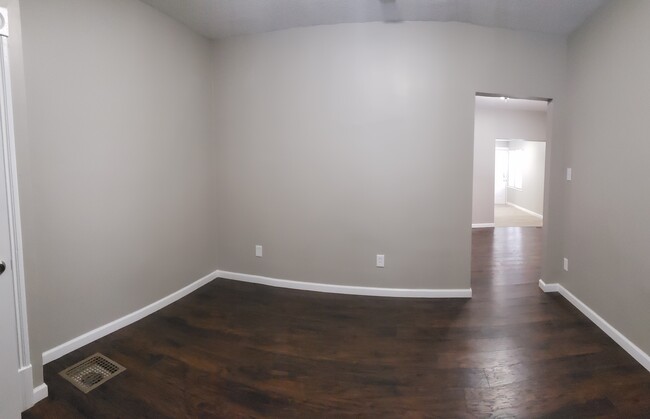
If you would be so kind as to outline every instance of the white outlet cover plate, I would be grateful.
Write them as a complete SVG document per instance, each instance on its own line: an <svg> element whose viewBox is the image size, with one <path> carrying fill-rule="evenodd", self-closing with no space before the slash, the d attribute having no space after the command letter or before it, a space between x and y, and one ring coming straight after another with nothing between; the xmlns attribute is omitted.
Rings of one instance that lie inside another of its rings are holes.
<svg viewBox="0 0 650 419"><path fill-rule="evenodd" d="M379 267L383 268L385 264L385 256L383 255L377 255L376 260L376 266Z"/></svg>

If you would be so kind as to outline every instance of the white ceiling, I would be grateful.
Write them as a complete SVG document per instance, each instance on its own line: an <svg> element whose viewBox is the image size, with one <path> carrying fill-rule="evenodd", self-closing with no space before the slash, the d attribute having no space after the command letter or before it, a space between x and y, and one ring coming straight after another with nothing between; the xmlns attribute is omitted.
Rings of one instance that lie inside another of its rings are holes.
<svg viewBox="0 0 650 419"><path fill-rule="evenodd" d="M504 100L502 97L494 97L476 96L476 106L480 108L495 109L517 110L532 111L547 111L548 102L544 100L513 99Z"/></svg>
<svg viewBox="0 0 650 419"><path fill-rule="evenodd" d="M392 21L454 21L465 22L479 25L566 35L572 32L597 8L608 0L142 0L185 24L209 38L215 39L238 35L265 32L295 27L355 22Z"/></svg>

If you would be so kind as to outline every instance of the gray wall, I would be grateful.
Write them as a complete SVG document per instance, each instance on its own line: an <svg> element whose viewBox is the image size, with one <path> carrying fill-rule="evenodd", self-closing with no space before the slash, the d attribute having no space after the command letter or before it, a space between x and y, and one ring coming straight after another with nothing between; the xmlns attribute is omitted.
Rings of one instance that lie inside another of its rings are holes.
<svg viewBox="0 0 650 419"><path fill-rule="evenodd" d="M519 139L543 141L547 139L547 112L503 109L495 108L477 104L475 112L474 132L472 224L485 224L494 223L495 165L495 139ZM543 188L540 197L540 204L543 205ZM544 168L542 164L542 187L544 176ZM508 199L512 190L508 189ZM539 214L544 213L541 208Z"/></svg>
<svg viewBox="0 0 650 419"><path fill-rule="evenodd" d="M545 142L537 141L516 140L510 142L509 149L523 149L525 163L522 175L523 179L521 189L508 188L507 197L507 202L517 205L532 212L543 216L545 169L545 150L546 146Z"/></svg>
<svg viewBox="0 0 650 419"><path fill-rule="evenodd" d="M650 152L647 99L650 95L650 55L647 47L650 43L650 2L643 0L610 2L570 39L569 83L570 87L570 123L563 132L567 140L567 165L573 169L573 181L564 183L566 188L566 231L563 235L564 255L569 258L569 272L559 272L557 279L568 289L647 353L650 353L650 290L648 250L650 246L650 228L647 221L650 210L647 163ZM559 257L550 262L560 267L563 261ZM550 237L553 242L559 242L558 237Z"/></svg>
<svg viewBox="0 0 650 419"><path fill-rule="evenodd" d="M22 0L21 5L29 133L19 133L19 172L23 210L29 216L25 221L25 250L30 332L36 385L40 383L40 353L147 305L216 270L210 148L210 43L147 5L131 0Z"/></svg>
<svg viewBox="0 0 650 419"><path fill-rule="evenodd" d="M393 24L371 23L302 28L218 42L214 51L216 167L213 177L219 201L217 216L219 269L304 281L382 287L433 288L469 288L470 282L474 97L476 92L501 92L515 96L559 98L564 84L566 44L561 38L454 23L410 23ZM386 253L386 269L374 267L376 253ZM264 245L264 259L253 256L255 244Z"/></svg>

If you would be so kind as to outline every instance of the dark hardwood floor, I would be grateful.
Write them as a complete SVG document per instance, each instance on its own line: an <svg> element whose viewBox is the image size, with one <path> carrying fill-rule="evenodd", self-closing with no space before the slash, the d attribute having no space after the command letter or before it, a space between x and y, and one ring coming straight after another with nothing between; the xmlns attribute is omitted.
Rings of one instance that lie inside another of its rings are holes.
<svg viewBox="0 0 650 419"><path fill-rule="evenodd" d="M542 293L538 286L541 258L541 228L504 228L474 230L472 281L474 297L470 300L399 299L335 295L274 288L219 279L155 314L49 364L44 369L50 397L23 414L23 418L86 418L331 417L447 417L525 417L650 417L650 374L562 297ZM58 377L58 371L98 351L124 365L128 370L86 395Z"/></svg>

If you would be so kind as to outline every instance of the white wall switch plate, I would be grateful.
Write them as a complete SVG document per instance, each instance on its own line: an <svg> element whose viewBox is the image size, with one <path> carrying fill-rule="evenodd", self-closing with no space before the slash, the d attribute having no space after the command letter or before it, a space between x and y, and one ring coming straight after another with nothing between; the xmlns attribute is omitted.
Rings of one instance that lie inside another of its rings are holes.
<svg viewBox="0 0 650 419"><path fill-rule="evenodd" d="M385 266L385 255L381 255L379 253L376 257L376 266L382 268Z"/></svg>
<svg viewBox="0 0 650 419"><path fill-rule="evenodd" d="M259 245L256 245L255 248L255 253L256 257L262 257L263 255L263 246Z"/></svg>
<svg viewBox="0 0 650 419"><path fill-rule="evenodd" d="M572 180L572 170L571 168L567 168L566 177L567 180L570 181Z"/></svg>
<svg viewBox="0 0 650 419"><path fill-rule="evenodd" d="M568 271L568 258L564 258L563 263L563 269L566 271Z"/></svg>

